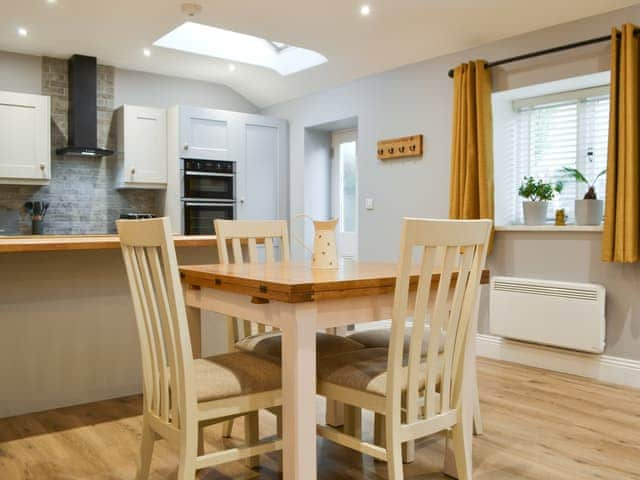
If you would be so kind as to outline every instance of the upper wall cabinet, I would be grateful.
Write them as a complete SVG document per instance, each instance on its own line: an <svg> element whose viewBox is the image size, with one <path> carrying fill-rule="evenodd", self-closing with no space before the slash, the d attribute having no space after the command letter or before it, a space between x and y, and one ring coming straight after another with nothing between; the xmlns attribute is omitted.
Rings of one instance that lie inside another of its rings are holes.
<svg viewBox="0 0 640 480"><path fill-rule="evenodd" d="M180 155L184 158L192 158L212 160L229 160L230 139L230 124L237 115L233 112L229 112L195 107L180 107Z"/></svg>
<svg viewBox="0 0 640 480"><path fill-rule="evenodd" d="M0 91L0 183L9 184L23 184L40 185L49 183L51 173L51 139L50 112L50 97L46 96Z"/></svg>
<svg viewBox="0 0 640 480"><path fill-rule="evenodd" d="M116 111L118 130L118 150L116 184L116 188L132 188L165 189L167 182L167 128L166 111L162 109L129 105L123 105Z"/></svg>

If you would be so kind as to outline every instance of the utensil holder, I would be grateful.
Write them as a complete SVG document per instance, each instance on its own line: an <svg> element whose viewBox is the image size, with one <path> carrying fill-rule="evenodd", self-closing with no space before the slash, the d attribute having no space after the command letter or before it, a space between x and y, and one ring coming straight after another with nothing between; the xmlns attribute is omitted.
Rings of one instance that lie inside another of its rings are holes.
<svg viewBox="0 0 640 480"><path fill-rule="evenodd" d="M40 235L43 234L44 227L43 222L43 218L41 217L33 217L32 220L32 234L36 235Z"/></svg>

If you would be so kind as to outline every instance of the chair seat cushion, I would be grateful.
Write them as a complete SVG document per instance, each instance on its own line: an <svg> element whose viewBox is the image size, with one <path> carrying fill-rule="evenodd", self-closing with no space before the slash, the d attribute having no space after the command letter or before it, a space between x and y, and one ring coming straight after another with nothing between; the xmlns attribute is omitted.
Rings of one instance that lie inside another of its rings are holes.
<svg viewBox="0 0 640 480"><path fill-rule="evenodd" d="M367 348L360 350L326 357L317 366L319 382L326 382L353 389L367 392L382 396L386 396L388 349L384 348ZM426 370L426 363L419 366L421 371L419 388L423 388L425 384ZM402 389L406 390L408 379L408 368L404 367L402 378Z"/></svg>
<svg viewBox="0 0 640 480"><path fill-rule="evenodd" d="M271 360L254 354L242 352L233 352L201 359L194 359L194 370L198 403L202 402L256 393L281 389L281 370L279 365Z"/></svg>
<svg viewBox="0 0 640 480"><path fill-rule="evenodd" d="M282 346L282 340L281 333L277 332L270 332L246 337L236 344L236 348L241 351L250 352L277 358L281 358ZM347 337L319 332L316 335L316 345L318 357L325 357L331 355L354 351L366 348L360 343Z"/></svg>
<svg viewBox="0 0 640 480"><path fill-rule="evenodd" d="M365 330L349 335L348 338L364 345L368 348L389 348L391 333L391 328L377 328L375 329ZM421 351L423 356L427 354L430 335L430 326L426 325L422 343L422 349ZM408 352L411 338L411 327L405 327L404 348L405 352ZM439 347L439 353L443 353L447 337L445 332L440 336Z"/></svg>

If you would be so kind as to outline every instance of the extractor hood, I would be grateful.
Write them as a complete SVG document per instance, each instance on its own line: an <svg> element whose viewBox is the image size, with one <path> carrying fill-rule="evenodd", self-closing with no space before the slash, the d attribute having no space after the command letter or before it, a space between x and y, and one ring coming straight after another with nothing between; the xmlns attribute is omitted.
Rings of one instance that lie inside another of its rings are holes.
<svg viewBox="0 0 640 480"><path fill-rule="evenodd" d="M72 155L88 157L100 157L112 155L114 151L107 149L99 148L97 144L97 62L95 57L79 55L73 55L69 60L69 99L68 122L68 146L55 150L58 155Z"/></svg>

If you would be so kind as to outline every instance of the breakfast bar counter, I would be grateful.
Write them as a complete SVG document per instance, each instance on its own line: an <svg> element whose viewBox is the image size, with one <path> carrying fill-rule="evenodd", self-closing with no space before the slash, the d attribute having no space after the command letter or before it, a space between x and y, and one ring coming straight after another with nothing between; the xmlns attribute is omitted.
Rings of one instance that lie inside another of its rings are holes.
<svg viewBox="0 0 640 480"><path fill-rule="evenodd" d="M104 235L44 235L12 236L0 237L0 253L25 252L66 251L81 250L95 250L120 249L120 242L117 234L106 234ZM209 247L216 245L216 235L196 235L192 236L174 235L175 247Z"/></svg>

